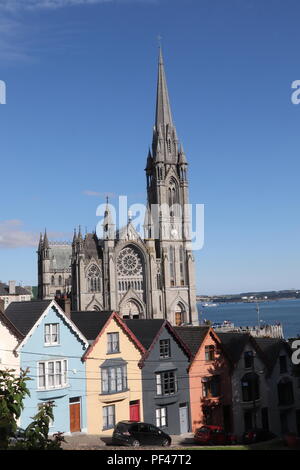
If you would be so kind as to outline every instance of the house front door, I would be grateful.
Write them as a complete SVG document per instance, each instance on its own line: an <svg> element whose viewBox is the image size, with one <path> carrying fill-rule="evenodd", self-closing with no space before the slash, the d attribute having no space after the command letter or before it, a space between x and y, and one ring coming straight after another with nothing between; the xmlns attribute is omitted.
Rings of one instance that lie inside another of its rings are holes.
<svg viewBox="0 0 300 470"><path fill-rule="evenodd" d="M183 434L188 432L188 408L186 403L184 403L179 405L179 410L180 428L180 433Z"/></svg>
<svg viewBox="0 0 300 470"><path fill-rule="evenodd" d="M70 420L70 431L71 433L76 432L80 432L81 430L81 412L80 397L74 397L76 398L72 398L69 400Z"/></svg>
<svg viewBox="0 0 300 470"><path fill-rule="evenodd" d="M130 411L130 420L133 421L140 421L140 401L138 400L134 400L136 401L131 401L129 405Z"/></svg>

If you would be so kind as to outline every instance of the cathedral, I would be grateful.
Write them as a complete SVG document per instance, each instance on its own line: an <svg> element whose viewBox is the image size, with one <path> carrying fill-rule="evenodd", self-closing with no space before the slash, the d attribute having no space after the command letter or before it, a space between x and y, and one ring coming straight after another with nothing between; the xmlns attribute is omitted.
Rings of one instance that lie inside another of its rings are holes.
<svg viewBox="0 0 300 470"><path fill-rule="evenodd" d="M162 51L160 50L159 57L155 122L153 130L152 148L148 153L145 171L147 188L147 208L145 216L143 238L136 230L129 216L126 227L117 228L108 203L104 215L102 236L98 237L96 233L83 234L75 231L72 243L66 243L49 241L47 234L41 235L38 250L38 298L43 299L51 299L58 295L67 295L71 300L72 311L86 311L90 310L105 311L112 310L118 312L122 318L166 318L173 325L193 324L198 326L198 316L196 304L195 266L191 245L187 161L183 148L179 142L172 116L165 73Z"/></svg>

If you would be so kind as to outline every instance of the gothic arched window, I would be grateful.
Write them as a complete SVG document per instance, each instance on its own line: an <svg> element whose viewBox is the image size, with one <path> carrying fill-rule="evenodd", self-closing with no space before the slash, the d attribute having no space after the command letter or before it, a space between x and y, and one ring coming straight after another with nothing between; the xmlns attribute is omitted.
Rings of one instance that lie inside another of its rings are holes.
<svg viewBox="0 0 300 470"><path fill-rule="evenodd" d="M170 216L172 217L175 215L179 216L179 203L180 205L179 197L179 193L177 181L173 178L170 181L168 189L168 203L170 211Z"/></svg>
<svg viewBox="0 0 300 470"><path fill-rule="evenodd" d="M181 245L179 252L180 270L180 279L181 285L185 285L185 271L184 254L184 250L182 246Z"/></svg>
<svg viewBox="0 0 300 470"><path fill-rule="evenodd" d="M98 267L94 264L88 269L87 280L88 292L100 292L101 290L101 275L99 267Z"/></svg>
<svg viewBox="0 0 300 470"><path fill-rule="evenodd" d="M175 247L171 246L169 246L169 258L170 276L170 282L171 286L174 286L175 284Z"/></svg>
<svg viewBox="0 0 300 470"><path fill-rule="evenodd" d="M186 320L185 316L186 316L185 308L181 302L179 302L175 310L175 325L177 326L181 326Z"/></svg>

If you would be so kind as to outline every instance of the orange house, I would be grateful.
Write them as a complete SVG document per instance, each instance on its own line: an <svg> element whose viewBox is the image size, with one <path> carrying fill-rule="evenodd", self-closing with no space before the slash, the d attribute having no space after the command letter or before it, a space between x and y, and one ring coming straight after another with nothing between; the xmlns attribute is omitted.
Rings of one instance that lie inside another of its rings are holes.
<svg viewBox="0 0 300 470"><path fill-rule="evenodd" d="M220 340L212 328L201 326L190 326L186 327L175 327L174 329L181 339L189 348L192 354L189 370L190 399L192 430L194 432L198 428L205 424L218 425L223 426L228 431L232 431L232 400L230 370L230 363L222 349L222 345Z"/></svg>

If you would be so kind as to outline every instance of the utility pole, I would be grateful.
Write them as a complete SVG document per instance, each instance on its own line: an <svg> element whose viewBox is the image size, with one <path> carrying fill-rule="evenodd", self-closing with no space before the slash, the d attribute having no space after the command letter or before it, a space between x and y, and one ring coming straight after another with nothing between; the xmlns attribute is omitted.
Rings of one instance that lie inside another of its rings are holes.
<svg viewBox="0 0 300 470"><path fill-rule="evenodd" d="M254 428L255 430L257 426L256 413L256 389L255 384L256 386L255 375L256 377L255 370L255 366L254 361L255 357L255 353L253 351L252 360L252 381L251 379L252 387L252 394L253 412L253 420Z"/></svg>
<svg viewBox="0 0 300 470"><path fill-rule="evenodd" d="M258 322L258 326L260 329L260 311L258 301L256 304L257 318Z"/></svg>

